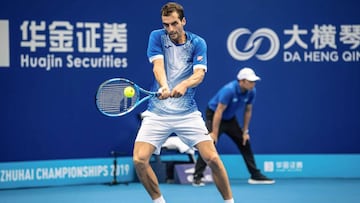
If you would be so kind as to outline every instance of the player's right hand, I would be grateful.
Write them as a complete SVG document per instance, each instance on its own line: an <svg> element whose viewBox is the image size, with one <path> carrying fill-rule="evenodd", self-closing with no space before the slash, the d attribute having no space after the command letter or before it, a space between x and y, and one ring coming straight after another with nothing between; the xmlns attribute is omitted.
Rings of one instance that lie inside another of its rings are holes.
<svg viewBox="0 0 360 203"><path fill-rule="evenodd" d="M171 95L171 93L168 87L161 87L160 89L159 87L158 93L160 93L160 96L157 97L160 99L166 99L170 97Z"/></svg>

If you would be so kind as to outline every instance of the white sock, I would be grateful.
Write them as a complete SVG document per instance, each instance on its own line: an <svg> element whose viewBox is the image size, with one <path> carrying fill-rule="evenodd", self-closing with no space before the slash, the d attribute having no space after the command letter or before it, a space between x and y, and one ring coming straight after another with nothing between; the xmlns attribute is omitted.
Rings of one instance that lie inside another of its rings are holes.
<svg viewBox="0 0 360 203"><path fill-rule="evenodd" d="M224 199L224 203L234 203L234 199L232 198L233 199L225 200Z"/></svg>
<svg viewBox="0 0 360 203"><path fill-rule="evenodd" d="M166 203L166 202L162 195L158 198L153 200L153 203Z"/></svg>

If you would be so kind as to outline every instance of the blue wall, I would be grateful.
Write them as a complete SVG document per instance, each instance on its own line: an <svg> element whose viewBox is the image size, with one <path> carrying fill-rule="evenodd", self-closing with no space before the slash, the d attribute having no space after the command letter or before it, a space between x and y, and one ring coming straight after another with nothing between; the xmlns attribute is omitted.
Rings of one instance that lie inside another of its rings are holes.
<svg viewBox="0 0 360 203"><path fill-rule="evenodd" d="M2 93L0 101L0 162L35 160L100 157L108 157L111 150L120 150L131 156L133 143L139 125L138 114L145 109L145 104L125 117L113 118L106 117L97 111L94 97L99 83L113 77L124 77L129 78L147 89L153 80L151 65L147 60L146 51L148 35L153 29L161 28L160 8L167 1L141 1L133 2L109 1L105 2L71 1L38 1L34 2L15 0L3 2L0 11L1 38L5 38L3 33L9 33L9 47L0 44L0 50L8 51L10 65L0 65L0 89ZM204 81L198 88L197 99L200 110L204 110L208 99L226 82L235 78L237 71L244 66L253 67L263 80L257 83L258 94L250 128L254 151L258 154L312 154L331 153L340 154L360 153L359 143L360 97L360 23L359 2L354 0L336 1L280 1L264 2L259 0L251 1L228 1L224 4L200 0L202 1L179 1L184 5L187 19L186 29L204 37L208 44L208 72ZM59 20L73 26L71 51L54 52L49 49L55 42L50 40L51 25ZM126 24L125 46L127 50L105 52L103 42L105 38L103 33L105 23ZM67 62L69 56L84 59L97 59L105 56L119 59L122 63L116 68L111 68L104 65L94 68L81 66L77 68ZM95 31L96 46L100 51L81 51L77 33L85 35L81 22L86 26L94 23L99 26ZM22 43L31 39L30 26L20 28L32 20L38 25L43 21L46 27L38 29L37 34L45 36L45 40L37 40L45 43L34 51ZM62 66L52 68L48 70L37 65L27 65L25 56L33 59L59 57L63 62ZM238 55L232 55L226 44L231 33L239 28L248 29L248 34L239 34L233 45L238 51ZM285 34L296 26L306 34L298 36L308 48L303 47L296 43L289 47L285 47L293 35ZM224 154L238 152L235 147L225 135L219 142L219 151ZM251 36L260 43L257 52L255 47L244 48ZM237 58L253 51L249 58L241 60ZM271 52L274 55L262 59L257 57ZM318 26L319 39L312 31ZM351 38L340 33L353 33ZM277 45L279 49L271 49L272 45ZM350 29L346 30L344 25L349 25ZM0 63L7 58L0 57ZM242 112L237 113L241 119ZM347 57L350 53L352 58Z"/></svg>

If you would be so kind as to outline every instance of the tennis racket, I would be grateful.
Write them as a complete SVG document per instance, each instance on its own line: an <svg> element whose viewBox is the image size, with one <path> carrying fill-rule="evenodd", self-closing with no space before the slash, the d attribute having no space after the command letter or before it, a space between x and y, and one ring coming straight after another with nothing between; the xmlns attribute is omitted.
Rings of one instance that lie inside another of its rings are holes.
<svg viewBox="0 0 360 203"><path fill-rule="evenodd" d="M161 93L148 91L142 88L133 82L127 79L123 78L114 78L107 80L100 85L97 91L96 98L96 105L100 112L107 116L113 117L120 116L124 115L132 111L136 107L142 103L153 97L161 95L159 94ZM130 95L125 95L125 88L129 88L133 87L133 95L129 96Z"/></svg>

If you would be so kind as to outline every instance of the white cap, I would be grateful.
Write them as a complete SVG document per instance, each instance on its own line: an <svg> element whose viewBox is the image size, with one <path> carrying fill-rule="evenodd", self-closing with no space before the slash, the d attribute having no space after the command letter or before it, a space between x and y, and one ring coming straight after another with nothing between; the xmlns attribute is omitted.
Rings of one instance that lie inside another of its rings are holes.
<svg viewBox="0 0 360 203"><path fill-rule="evenodd" d="M247 79L245 80L251 81L255 81L260 80L260 76L259 78L251 68L246 67L242 69L241 69L238 74L237 77L240 80Z"/></svg>

